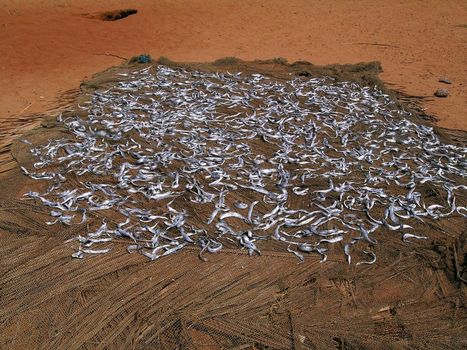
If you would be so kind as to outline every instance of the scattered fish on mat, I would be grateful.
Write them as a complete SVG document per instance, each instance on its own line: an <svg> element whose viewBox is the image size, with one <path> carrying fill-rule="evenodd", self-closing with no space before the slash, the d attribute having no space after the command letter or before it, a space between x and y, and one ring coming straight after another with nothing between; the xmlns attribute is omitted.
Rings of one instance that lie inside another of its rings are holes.
<svg viewBox="0 0 467 350"><path fill-rule="evenodd" d="M367 247L382 243L374 235L386 229L404 239L428 239L410 232L413 224L423 225L426 221L454 215L466 216L466 202L467 148L443 143L432 128L411 122L411 114L375 87L368 87L327 77L313 78L293 77L279 81L260 74L202 72L159 65L125 75L125 79L104 90L97 90L89 96L89 101L78 106L83 117L72 114L61 115L59 120L71 135L36 146L24 139L36 160L33 169L21 168L24 174L36 180L49 181L50 186L45 193L29 192L24 195L50 208L52 220L46 223L72 225L87 222L91 231L77 239L80 246L73 257L106 253L115 238L128 240L128 251L137 251L153 260L177 252L187 246L199 246L201 259L205 252L216 253L228 246L235 245L251 254L261 254L261 242L272 240L302 260L307 253L318 254L324 262L330 244L342 245L347 262L352 263L351 253L359 247L370 258L356 265L376 263L376 255ZM435 201L424 194L427 186L439 195ZM101 250L93 247L102 244L106 245ZM294 203L304 203L298 209Z"/></svg>

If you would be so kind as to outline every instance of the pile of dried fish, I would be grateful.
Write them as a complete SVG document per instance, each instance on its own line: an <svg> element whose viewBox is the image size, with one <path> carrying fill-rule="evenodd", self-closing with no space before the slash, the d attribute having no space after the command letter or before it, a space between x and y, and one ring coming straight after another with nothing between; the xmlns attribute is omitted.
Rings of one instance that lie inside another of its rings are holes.
<svg viewBox="0 0 467 350"><path fill-rule="evenodd" d="M70 137L53 140L47 144L33 147L31 151L37 160L33 170L23 168L24 173L35 179L48 180L50 185L45 193L30 192L25 195L50 208L52 219L48 224L60 223L66 225L90 223L93 231L77 237L79 247L73 257L81 258L86 254L105 253L111 249L111 242L124 238L131 242L127 251L138 251L153 260L174 253L188 245L199 246L201 254L220 251L225 246L238 246L252 254L260 252L262 241L274 242L303 260L303 253L316 252L325 262L330 244L341 242L347 261L351 264L351 253L358 246L369 257L358 264L371 264L377 260L372 248L377 241L373 235L379 230L387 230L406 240L428 238L413 230L411 224L453 215L467 216L465 204L466 148L442 143L430 128L410 122L410 114L376 88L364 87L352 82L340 82L328 77L318 78L291 77L287 82L258 74L203 72L159 65L128 74L121 74L122 81L107 89L93 92L87 103L79 106L87 117L68 116L59 120L70 132Z"/></svg>

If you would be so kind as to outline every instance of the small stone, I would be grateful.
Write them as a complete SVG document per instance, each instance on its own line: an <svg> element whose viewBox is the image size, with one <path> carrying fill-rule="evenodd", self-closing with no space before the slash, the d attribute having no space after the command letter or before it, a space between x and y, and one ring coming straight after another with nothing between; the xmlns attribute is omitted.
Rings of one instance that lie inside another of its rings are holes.
<svg viewBox="0 0 467 350"><path fill-rule="evenodd" d="M439 89L433 94L437 97L447 97L449 95L449 91L446 89Z"/></svg>
<svg viewBox="0 0 467 350"><path fill-rule="evenodd" d="M440 82L447 84L452 84L452 81L447 77L442 77L439 79L439 83Z"/></svg>

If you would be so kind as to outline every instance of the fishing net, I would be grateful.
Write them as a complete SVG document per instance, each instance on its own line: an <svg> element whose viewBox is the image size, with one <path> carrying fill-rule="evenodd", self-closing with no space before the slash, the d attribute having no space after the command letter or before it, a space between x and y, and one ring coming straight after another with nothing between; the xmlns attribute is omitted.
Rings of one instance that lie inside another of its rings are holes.
<svg viewBox="0 0 467 350"><path fill-rule="evenodd" d="M35 162L30 169L22 168L25 174L49 184L44 192L29 191L26 196L50 208L50 225L88 225L88 231L73 239L76 243L75 258L110 252L114 243L126 243L129 253L138 252L153 260L175 253L187 247L197 247L200 258L224 250L243 249L251 255L268 251L289 252L303 262L305 253L317 254L324 263L331 246L339 244L348 263L372 264L378 259L373 248L378 242L374 234L384 232L408 242L429 238L419 229L427 223L449 216L466 216L465 201L466 147L444 143L430 127L413 123L411 114L377 88L325 77L312 78L291 76L287 79L275 79L262 74L212 72L158 65L118 75L121 80L91 93L78 106L78 110L59 118L68 135L40 145L30 143Z"/></svg>

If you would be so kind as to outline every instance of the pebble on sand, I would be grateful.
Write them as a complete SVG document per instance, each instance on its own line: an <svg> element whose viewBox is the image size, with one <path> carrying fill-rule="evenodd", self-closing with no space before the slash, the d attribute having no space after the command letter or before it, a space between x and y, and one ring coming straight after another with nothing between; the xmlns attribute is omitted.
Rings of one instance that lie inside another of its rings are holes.
<svg viewBox="0 0 467 350"><path fill-rule="evenodd" d="M452 81L447 77L442 77L439 79L439 83L440 82L447 84L452 84Z"/></svg>
<svg viewBox="0 0 467 350"><path fill-rule="evenodd" d="M449 95L449 91L446 89L439 89L433 94L437 97L447 97Z"/></svg>

